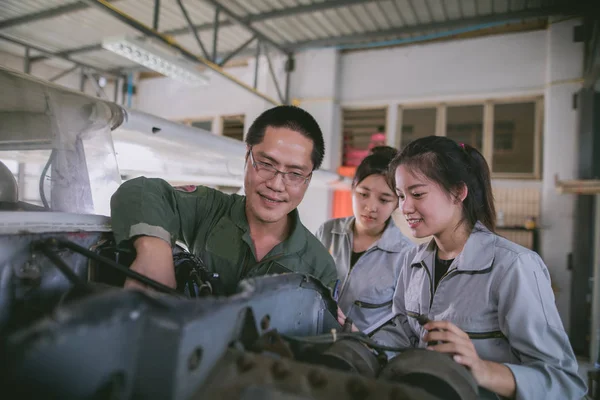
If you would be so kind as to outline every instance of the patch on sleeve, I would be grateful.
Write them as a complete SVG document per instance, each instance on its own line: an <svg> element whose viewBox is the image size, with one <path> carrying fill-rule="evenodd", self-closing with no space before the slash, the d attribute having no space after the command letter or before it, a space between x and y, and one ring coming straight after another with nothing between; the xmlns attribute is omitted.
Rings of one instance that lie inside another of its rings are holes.
<svg viewBox="0 0 600 400"><path fill-rule="evenodd" d="M174 189L183 192L192 193L198 190L198 186L192 185L184 185L182 186L175 186Z"/></svg>

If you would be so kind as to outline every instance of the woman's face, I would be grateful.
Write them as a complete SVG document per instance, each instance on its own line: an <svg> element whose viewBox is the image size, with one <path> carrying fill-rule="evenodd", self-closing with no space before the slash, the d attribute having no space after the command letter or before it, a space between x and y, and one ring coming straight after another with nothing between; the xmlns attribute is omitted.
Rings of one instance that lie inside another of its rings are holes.
<svg viewBox="0 0 600 400"><path fill-rule="evenodd" d="M413 235L417 238L432 236L439 237L447 231L455 228L462 219L462 201L466 196L466 192L458 194L459 198L455 199L436 183L427 179L422 175L413 173L401 165L395 171L396 189L399 200L399 207L407 221Z"/></svg>
<svg viewBox="0 0 600 400"><path fill-rule="evenodd" d="M382 175L376 174L367 177L358 183L352 192L352 198L353 212L356 220L355 224L366 230L378 230L382 229L389 218L398 205L398 199Z"/></svg>

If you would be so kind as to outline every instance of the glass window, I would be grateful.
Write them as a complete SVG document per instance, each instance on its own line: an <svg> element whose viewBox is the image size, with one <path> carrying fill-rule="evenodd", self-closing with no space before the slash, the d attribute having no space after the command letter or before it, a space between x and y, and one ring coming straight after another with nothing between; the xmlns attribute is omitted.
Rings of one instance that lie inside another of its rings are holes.
<svg viewBox="0 0 600 400"><path fill-rule="evenodd" d="M358 166L363 159L368 155L370 148L386 144L386 130L387 108L383 108L347 109L342 109L342 143L343 153L342 164L345 166Z"/></svg>
<svg viewBox="0 0 600 400"><path fill-rule="evenodd" d="M446 116L446 136L454 140L459 143L466 143L482 152L483 132L483 105L470 105L468 106L453 106L447 107Z"/></svg>
<svg viewBox="0 0 600 400"><path fill-rule="evenodd" d="M535 115L535 102L526 102L524 103L498 104L494 106L493 145L493 150L492 171L498 173L534 173Z"/></svg>
<svg viewBox="0 0 600 400"><path fill-rule="evenodd" d="M197 121L192 121L190 126L211 132L212 128L212 120L201 120Z"/></svg>
<svg viewBox="0 0 600 400"><path fill-rule="evenodd" d="M231 138L241 141L245 140L244 139L244 115L238 115L234 116L223 117L222 122L222 135Z"/></svg>
<svg viewBox="0 0 600 400"><path fill-rule="evenodd" d="M416 139L437 134L436 133L436 122L437 108L424 108L420 109L404 109L402 112L402 126L400 134L400 147L402 148L407 144Z"/></svg>

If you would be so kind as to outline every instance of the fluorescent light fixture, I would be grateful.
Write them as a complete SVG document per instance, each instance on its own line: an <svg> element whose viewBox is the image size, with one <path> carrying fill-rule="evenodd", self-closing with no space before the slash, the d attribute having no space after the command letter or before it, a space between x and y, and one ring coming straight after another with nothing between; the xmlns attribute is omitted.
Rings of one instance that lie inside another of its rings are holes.
<svg viewBox="0 0 600 400"><path fill-rule="evenodd" d="M183 59L179 56L161 46L147 40L130 37L119 37L115 38L108 38L103 41L102 47L119 55L155 71L184 83L198 86L205 85L209 82L208 76L197 70L195 64Z"/></svg>

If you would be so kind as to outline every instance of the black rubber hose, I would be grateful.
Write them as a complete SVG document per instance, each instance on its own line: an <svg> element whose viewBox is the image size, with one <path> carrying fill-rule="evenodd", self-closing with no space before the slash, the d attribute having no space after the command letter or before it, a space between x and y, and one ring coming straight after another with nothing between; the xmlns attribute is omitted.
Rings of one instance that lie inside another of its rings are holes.
<svg viewBox="0 0 600 400"><path fill-rule="evenodd" d="M115 262L73 242L62 239L50 239L54 244L65 247L75 252L83 255L98 262L111 267L119 271L128 277L136 280L158 291L178 297L185 297L175 290L163 284L143 275Z"/></svg>

